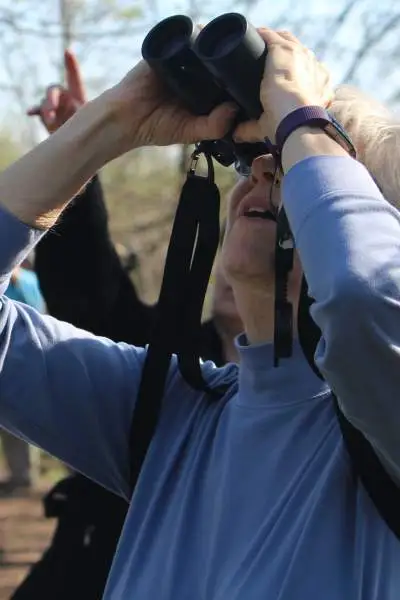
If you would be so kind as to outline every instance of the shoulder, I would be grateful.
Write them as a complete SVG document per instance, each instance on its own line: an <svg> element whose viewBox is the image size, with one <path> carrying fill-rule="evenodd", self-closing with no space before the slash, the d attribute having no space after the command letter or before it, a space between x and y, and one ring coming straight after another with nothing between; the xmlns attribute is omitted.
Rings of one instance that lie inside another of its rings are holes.
<svg viewBox="0 0 400 600"><path fill-rule="evenodd" d="M223 387L226 388L236 385L238 378L238 364L229 363L221 367L217 366L214 362L210 360L204 361L200 358L200 365L203 378L209 389L216 390ZM189 393L193 391L198 394L202 395L202 393L192 387L183 377L179 368L177 356L175 354L172 358L166 386L166 391L173 389L177 386Z"/></svg>
<svg viewBox="0 0 400 600"><path fill-rule="evenodd" d="M192 415L195 413L201 414L205 411L214 410L218 411L237 393L238 369L237 365L229 364L223 367L217 367L212 361L201 362L201 369L203 378L208 388L212 393L202 390L195 389L184 379L179 369L177 357L173 356L168 376L164 395L163 412L169 415L168 419L175 421L179 421L186 420L189 414Z"/></svg>

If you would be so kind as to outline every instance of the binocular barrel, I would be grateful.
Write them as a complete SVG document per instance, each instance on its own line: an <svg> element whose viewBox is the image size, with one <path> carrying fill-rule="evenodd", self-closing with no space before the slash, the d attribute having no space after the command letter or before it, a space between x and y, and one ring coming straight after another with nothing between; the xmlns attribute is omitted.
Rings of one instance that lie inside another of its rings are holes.
<svg viewBox="0 0 400 600"><path fill-rule="evenodd" d="M146 37L142 46L142 56L159 76L194 114L207 114L217 105L229 100L239 105L243 118L258 118L262 112L259 93L267 51L266 44L257 31L242 15L235 13L228 13L214 19L202 30L194 26L190 18L179 15L165 19L153 28Z"/></svg>
<svg viewBox="0 0 400 600"><path fill-rule="evenodd" d="M166 19L157 24L147 35L142 46L142 55L149 65L160 78L191 112L198 115L205 115L210 113L216 106L229 99L228 95L224 90L213 78L207 68L193 50L194 45L200 29L194 26L190 18L181 15L177 15Z"/></svg>
<svg viewBox="0 0 400 600"><path fill-rule="evenodd" d="M194 50L197 55L216 79L220 81L231 97L241 108L246 118L253 119L259 118L263 111L260 101L260 86L263 75L267 51L266 44L257 31L242 15L235 13L228 13L213 20L200 32L195 42Z"/></svg>

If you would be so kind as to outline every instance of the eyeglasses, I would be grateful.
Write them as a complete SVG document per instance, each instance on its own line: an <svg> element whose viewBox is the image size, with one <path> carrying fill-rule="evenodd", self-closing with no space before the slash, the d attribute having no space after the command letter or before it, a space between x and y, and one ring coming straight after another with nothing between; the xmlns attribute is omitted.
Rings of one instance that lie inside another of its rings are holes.
<svg viewBox="0 0 400 600"><path fill-rule="evenodd" d="M252 170L252 169L251 165L249 165L241 161L237 160L236 160L234 164L234 168L237 174L241 177L247 178L251 176Z"/></svg>
<svg viewBox="0 0 400 600"><path fill-rule="evenodd" d="M252 172L252 164L248 164L245 162L238 160L236 160L234 164L234 168L237 174L241 177L247 178L251 176ZM279 172L280 170L275 161L274 178L274 183L275 185L280 183L280 176Z"/></svg>
<svg viewBox="0 0 400 600"><path fill-rule="evenodd" d="M270 204L273 209L275 216L277 216L279 212L280 208L280 197L277 203L274 194L280 186L281 180L281 171L278 164L275 161L275 166L274 173L273 182L270 188ZM234 168L236 172L240 179L248 179L252 174L252 165L249 165L242 161L237 160L234 164Z"/></svg>

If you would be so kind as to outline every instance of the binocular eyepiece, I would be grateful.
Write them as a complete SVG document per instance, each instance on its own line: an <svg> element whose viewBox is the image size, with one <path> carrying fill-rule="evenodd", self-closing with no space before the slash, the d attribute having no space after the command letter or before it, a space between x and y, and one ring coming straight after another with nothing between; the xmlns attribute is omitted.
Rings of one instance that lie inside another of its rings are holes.
<svg viewBox="0 0 400 600"><path fill-rule="evenodd" d="M229 13L217 17L202 29L194 25L190 18L182 15L172 16L158 23L147 35L142 46L142 56L158 76L192 113L199 115L209 114L217 105L231 100L239 106L238 122L250 119L258 119L263 111L260 101L260 86L263 75L267 49L266 44L257 31L241 14ZM266 143L250 144L236 144L227 135L223 140L216 140L210 145L211 153L217 161L226 166L236 162L239 172L248 169L255 157L267 153L269 147Z"/></svg>

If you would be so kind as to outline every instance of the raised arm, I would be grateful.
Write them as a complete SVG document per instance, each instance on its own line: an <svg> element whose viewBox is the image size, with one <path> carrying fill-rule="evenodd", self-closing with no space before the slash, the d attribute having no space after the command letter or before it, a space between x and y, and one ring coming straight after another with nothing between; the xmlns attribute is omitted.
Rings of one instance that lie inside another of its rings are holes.
<svg viewBox="0 0 400 600"><path fill-rule="evenodd" d="M123 266L112 242L108 227L108 215L100 180L97 174L72 203L51 231L41 240L36 249L35 267L49 312L53 316L99 335L118 341L124 341L142 347L148 342L155 310L141 302L130 278ZM41 104L28 110L28 115L38 115L48 132L52 133L76 113L78 108L86 103L83 81L76 57L68 50L65 55L66 87L58 86L49 87Z"/></svg>
<svg viewBox="0 0 400 600"><path fill-rule="evenodd" d="M45 141L0 174L0 424L20 436L37 444L104 485L123 495L128 495L128 475L129 467L128 434L145 351L96 337L5 298L4 293L13 270L24 259L48 228L53 226L68 203L104 164L131 149L144 144L190 143L203 138L213 139L225 134L233 117L232 107L218 107L209 117L193 117L174 103L165 103L155 76L144 63L139 63L120 83L77 111L75 115Z"/></svg>
<svg viewBox="0 0 400 600"><path fill-rule="evenodd" d="M350 157L342 147L313 123L313 127L304 126L294 130L284 144L281 157L284 174L283 200L311 295L316 300L310 312L323 333L316 352L316 363L337 397L345 415L372 443L389 473L400 482L400 329L400 214L384 198L365 167ZM327 106L333 95L328 72L290 33L267 30L262 34L269 47L264 80L261 87L261 98L265 112L258 122L245 124L238 129L239 136L260 134L275 139L275 132L282 119L295 110L312 105ZM386 144L390 137L386 136L375 143ZM386 154L379 148L379 156ZM400 157L392 156L394 162Z"/></svg>
<svg viewBox="0 0 400 600"><path fill-rule="evenodd" d="M400 482L400 403L398 399L400 386L400 219L399 212L386 202L363 166L349 158L319 157L300 162L287 175L285 183L285 203L312 296L316 301L311 314L322 331L322 338L316 353L317 364L336 394L344 414L372 443L390 473ZM298 143L307 144L307 132L298 132Z"/></svg>
<svg viewBox="0 0 400 600"><path fill-rule="evenodd" d="M99 338L47 316L42 316L33 309L3 296L0 301L0 424L16 435L39 446L113 491L127 497L129 493L129 427L141 374L144 351L124 344L115 344L103 338ZM0 272L3 276L2 292L6 286L8 265L5 259L10 258L11 240L13 254L28 251L40 234L29 229L1 207L0 212Z"/></svg>

